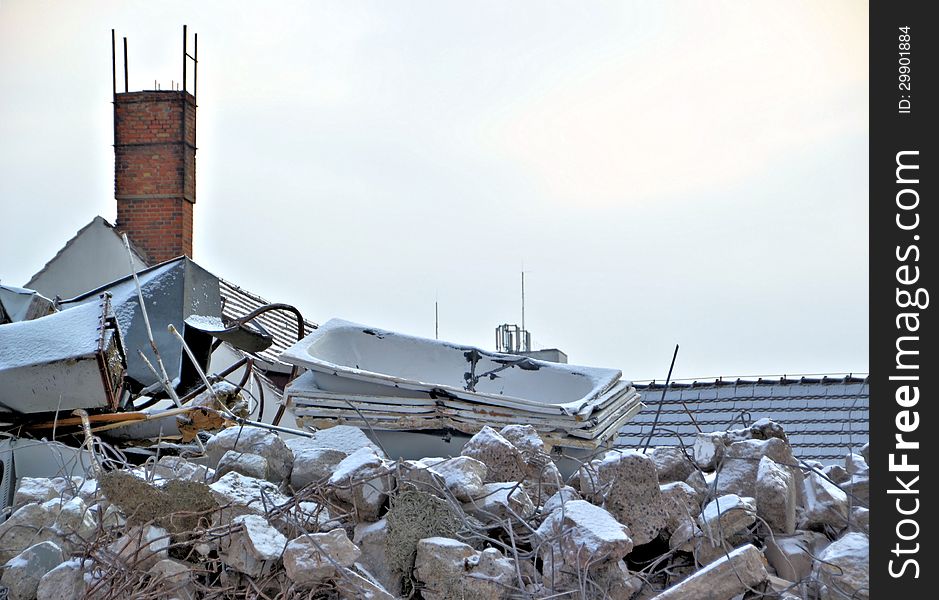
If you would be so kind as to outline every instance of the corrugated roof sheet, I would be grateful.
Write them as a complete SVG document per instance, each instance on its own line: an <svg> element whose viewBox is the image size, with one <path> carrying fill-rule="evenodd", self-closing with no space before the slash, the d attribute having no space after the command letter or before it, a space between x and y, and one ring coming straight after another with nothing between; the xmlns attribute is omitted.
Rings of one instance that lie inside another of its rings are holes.
<svg viewBox="0 0 939 600"><path fill-rule="evenodd" d="M650 446L693 444L697 430L688 412L704 433L743 427L761 418L769 418L781 424L786 431L797 457L828 462L842 459L849 451L856 451L869 440L869 378L848 376L790 379L728 380L724 379L670 384L666 392L658 424ZM628 447L640 447L651 429L665 385L652 383L636 385L647 408L637 415L621 429L617 444Z"/></svg>
<svg viewBox="0 0 939 600"><path fill-rule="evenodd" d="M257 354L260 359L267 363L276 371L289 372L292 366L277 360L284 350L298 341L297 322L296 318L292 313L280 310L265 312L254 320L259 323L273 336L273 344L266 350ZM231 318L239 318L271 302L219 277L219 286L223 304L222 311L224 316ZM317 324L305 319L305 335L317 328Z"/></svg>

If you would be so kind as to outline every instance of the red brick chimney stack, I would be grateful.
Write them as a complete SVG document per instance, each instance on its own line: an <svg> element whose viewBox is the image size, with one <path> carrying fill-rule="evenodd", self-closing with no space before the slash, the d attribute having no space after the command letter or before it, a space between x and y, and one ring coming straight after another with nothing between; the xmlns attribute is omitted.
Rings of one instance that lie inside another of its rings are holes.
<svg viewBox="0 0 939 600"><path fill-rule="evenodd" d="M197 67L198 35L195 44L195 56L187 52L188 34L183 26L183 74L181 90L128 91L127 38L124 38L124 93L117 93L117 72L115 35L112 29L112 66L114 70L114 103L115 198L117 203L117 228L126 233L135 246L144 253L151 265L183 255L193 257L193 208L196 198L195 164L196 142L196 96L187 91L187 66L190 60ZM192 76L193 90L197 82L195 67Z"/></svg>
<svg viewBox="0 0 939 600"><path fill-rule="evenodd" d="M117 228L125 232L138 248L145 252L152 265L182 255L192 256L193 234L193 206L195 202L195 147L196 109L195 98L186 91L143 91L115 94L114 99L115 125L115 196L117 203Z"/></svg>

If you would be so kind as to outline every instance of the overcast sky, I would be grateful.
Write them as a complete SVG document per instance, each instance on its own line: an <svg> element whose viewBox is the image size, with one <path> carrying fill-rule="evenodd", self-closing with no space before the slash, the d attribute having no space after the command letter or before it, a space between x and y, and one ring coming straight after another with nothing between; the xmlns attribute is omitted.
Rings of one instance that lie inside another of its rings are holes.
<svg viewBox="0 0 939 600"><path fill-rule="evenodd" d="M634 379L664 378L675 342L681 344L675 377L868 371L868 5L862 1L458 2L169 2L0 0L0 281L21 286L96 214L114 222L110 28L129 38L130 90L167 88L181 77L182 24L199 35L197 192L194 259L209 270L273 301L293 303L317 323L335 316L433 338L435 297L439 302L440 338L493 348L495 325L520 321L519 272L526 270L526 323L538 347L560 347L574 363L615 367Z"/></svg>

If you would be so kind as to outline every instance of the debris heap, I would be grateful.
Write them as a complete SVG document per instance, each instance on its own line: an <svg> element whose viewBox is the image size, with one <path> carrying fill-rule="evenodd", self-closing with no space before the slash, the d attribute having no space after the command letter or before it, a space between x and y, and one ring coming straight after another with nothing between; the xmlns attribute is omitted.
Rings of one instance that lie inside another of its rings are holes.
<svg viewBox="0 0 939 600"><path fill-rule="evenodd" d="M10 599L129 598L332 598L383 600L406 597L434 600L531 598L630 599L868 599L867 466L861 454L848 455L844 469L795 460L781 426L764 420L745 429L699 435L693 447L657 448L649 453L617 448L591 457L569 480L563 480L532 426L486 427L469 441L460 456L394 461L355 427L341 426L318 432L315 438L283 440L272 431L244 425L223 430L205 444L205 454L193 457L167 456L138 465L110 463L93 478L22 478L11 511L0 527L1 583Z"/></svg>

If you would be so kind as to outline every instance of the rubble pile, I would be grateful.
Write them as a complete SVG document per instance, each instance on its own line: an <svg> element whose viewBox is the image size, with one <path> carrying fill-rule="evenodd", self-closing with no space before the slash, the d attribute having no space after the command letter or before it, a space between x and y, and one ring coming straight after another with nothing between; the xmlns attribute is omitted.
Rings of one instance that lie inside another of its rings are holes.
<svg viewBox="0 0 939 600"><path fill-rule="evenodd" d="M394 461L355 427L340 426L288 441L261 427L234 426L206 441L204 454L189 457L165 456L137 465L109 463L92 478L21 478L8 516L0 526L0 584L13 600L153 598L330 598L384 600L403 597L431 600L516 598L777 600L868 598L868 556L866 479L870 470L861 454L848 455L844 468L796 461L781 426L764 419L745 429L699 435L692 448L657 448L650 453L618 448L595 455L564 481L533 426L484 427L457 456Z"/></svg>

